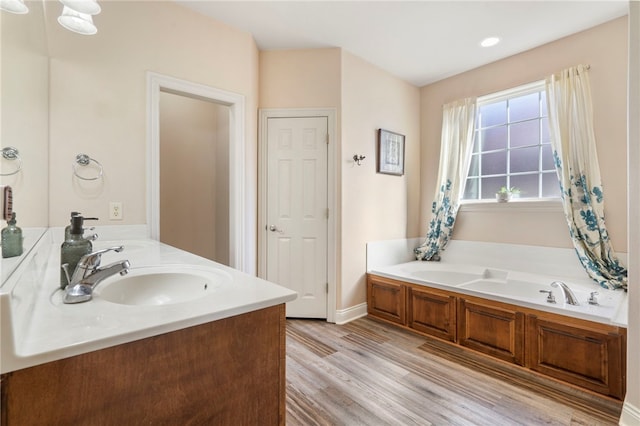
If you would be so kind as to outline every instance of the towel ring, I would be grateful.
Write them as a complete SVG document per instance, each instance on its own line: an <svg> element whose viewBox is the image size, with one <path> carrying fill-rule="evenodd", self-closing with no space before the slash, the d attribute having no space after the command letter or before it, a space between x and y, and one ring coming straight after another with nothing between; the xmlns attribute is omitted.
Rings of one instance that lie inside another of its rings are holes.
<svg viewBox="0 0 640 426"><path fill-rule="evenodd" d="M103 174L103 166L96 160L85 154L80 153L76 157L75 162L72 166L73 172L76 177L83 180L91 181L96 180L101 178ZM78 165L83 167L87 166L92 162L96 164L99 169L97 176L93 177L84 177L78 174Z"/></svg>
<svg viewBox="0 0 640 426"><path fill-rule="evenodd" d="M18 160L18 164L17 168L13 171L9 173L0 173L1 176L9 176L17 174L21 170L22 166L22 160L19 154L19 151L14 147L10 147L3 148L1 152L2 152L2 157L7 160L13 161Z"/></svg>

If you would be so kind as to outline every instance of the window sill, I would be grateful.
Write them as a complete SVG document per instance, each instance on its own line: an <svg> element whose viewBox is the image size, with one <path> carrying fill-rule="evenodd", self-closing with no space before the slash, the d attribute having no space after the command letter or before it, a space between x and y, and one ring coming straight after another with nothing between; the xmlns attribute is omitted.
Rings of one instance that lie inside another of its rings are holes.
<svg viewBox="0 0 640 426"><path fill-rule="evenodd" d="M519 199L515 198L507 202L498 202L494 200L473 201L465 200L461 201L459 209L460 212L481 212L500 211L511 210L536 212L543 211L552 211L563 212L562 202L559 198L539 199Z"/></svg>

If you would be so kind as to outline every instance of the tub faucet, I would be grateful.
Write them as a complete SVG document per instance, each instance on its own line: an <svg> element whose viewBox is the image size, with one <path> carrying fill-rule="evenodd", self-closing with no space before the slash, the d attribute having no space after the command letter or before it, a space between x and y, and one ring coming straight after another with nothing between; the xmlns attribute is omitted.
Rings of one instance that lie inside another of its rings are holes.
<svg viewBox="0 0 640 426"><path fill-rule="evenodd" d="M85 302L92 299L92 293L95 287L103 280L117 273L123 276L127 274L130 266L129 260L118 261L100 268L101 256L105 253L110 251L121 252L124 246L118 246L96 251L86 255L81 258L71 278L68 277L68 272L66 268L65 269L69 283L65 289L65 294L63 300L65 304L72 304Z"/></svg>
<svg viewBox="0 0 640 426"><path fill-rule="evenodd" d="M572 291L564 282L558 281L551 282L551 286L555 288L559 288L563 295L566 302L571 305L579 305L578 301L575 295Z"/></svg>

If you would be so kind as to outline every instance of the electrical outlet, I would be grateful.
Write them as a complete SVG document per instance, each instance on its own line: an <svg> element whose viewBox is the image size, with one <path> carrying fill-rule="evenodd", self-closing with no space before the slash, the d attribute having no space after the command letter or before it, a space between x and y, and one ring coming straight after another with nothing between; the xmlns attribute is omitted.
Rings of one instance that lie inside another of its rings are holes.
<svg viewBox="0 0 640 426"><path fill-rule="evenodd" d="M122 220L123 215L122 210L122 203L120 202L110 202L109 205L109 219L112 220Z"/></svg>

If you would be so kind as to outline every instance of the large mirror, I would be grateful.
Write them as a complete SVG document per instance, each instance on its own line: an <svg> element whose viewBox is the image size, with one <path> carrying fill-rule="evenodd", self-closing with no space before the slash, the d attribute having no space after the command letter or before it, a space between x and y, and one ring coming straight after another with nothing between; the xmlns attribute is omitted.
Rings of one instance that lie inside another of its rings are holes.
<svg viewBox="0 0 640 426"><path fill-rule="evenodd" d="M23 256L2 259L1 271L2 279L0 284L5 282L26 254L40 237L48 225L48 126L49 62L45 29L44 6L43 1L27 1L28 14L16 14L5 11L0 11L1 27L1 108L0 149L8 147L16 147L18 158L5 158L0 155L1 184L11 186L13 190L13 204L17 217L17 225L23 230L24 242ZM3 220L0 227L7 226Z"/></svg>

